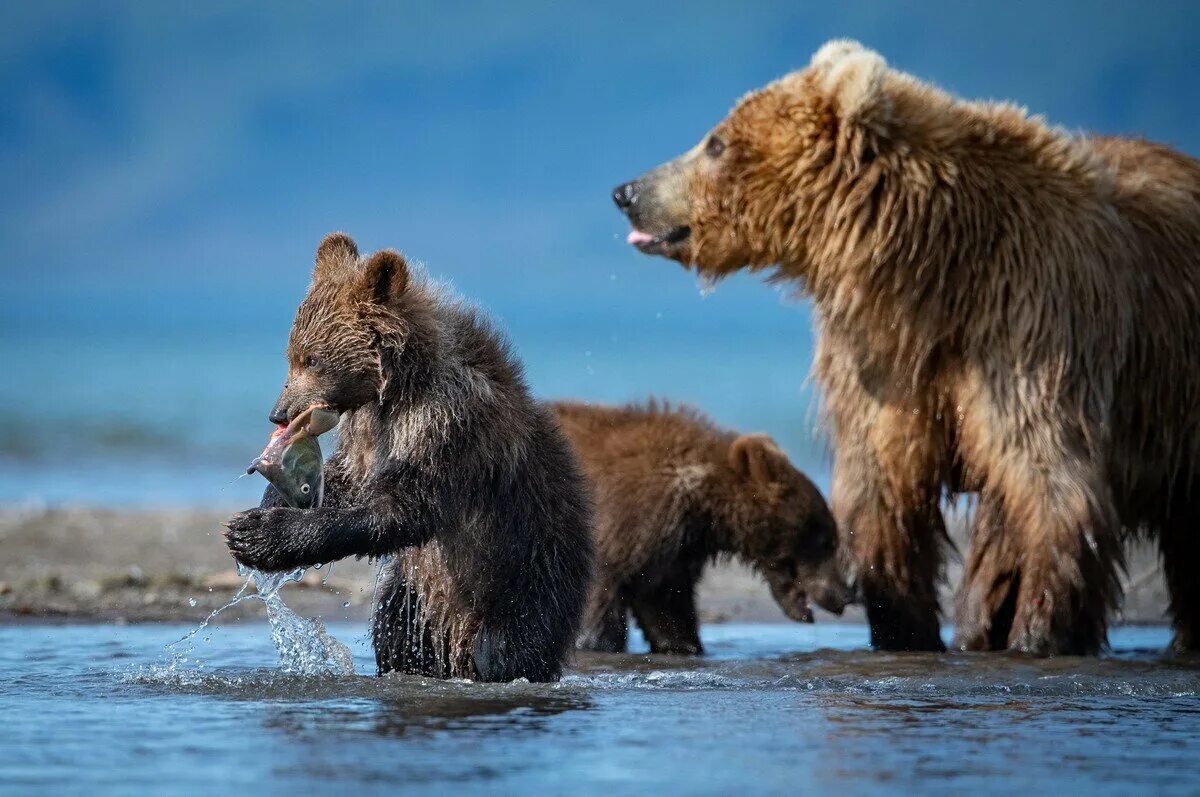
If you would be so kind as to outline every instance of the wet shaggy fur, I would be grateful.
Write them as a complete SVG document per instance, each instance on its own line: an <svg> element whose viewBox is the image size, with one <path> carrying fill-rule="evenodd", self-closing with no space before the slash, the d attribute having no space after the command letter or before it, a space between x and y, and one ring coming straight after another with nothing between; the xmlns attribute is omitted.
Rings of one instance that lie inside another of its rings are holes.
<svg viewBox="0 0 1200 797"><path fill-rule="evenodd" d="M654 653L701 654L694 590L706 564L721 555L736 555L762 573L781 608L794 620L811 621L810 600L839 613L850 596L837 562L837 533L831 513L816 487L793 467L781 450L765 435L736 435L718 428L698 412L656 403L611 407L562 402L552 405L592 487L596 509L597 567L579 646L591 650L625 652L627 641L627 617L630 609Z"/></svg>
<svg viewBox="0 0 1200 797"><path fill-rule="evenodd" d="M939 503L945 492L978 492L978 504L957 607L956 645L967 650L1008 648L1036 653L1095 653L1105 645L1107 616L1118 605L1123 533L1144 533L1158 539L1168 580L1178 649L1200 650L1200 588L1193 572L1200 553L1200 353L1200 163L1169 148L1144 141L1071 135L1011 105L963 101L888 67L880 56L852 42L832 42L817 53L810 66L745 97L697 149L637 181L629 214L636 227L657 237L641 246L715 277L743 268L768 270L812 296L820 323L814 373L822 386L835 450L834 513L854 553L875 644L888 649L939 649L936 591L946 538Z"/></svg>
<svg viewBox="0 0 1200 797"><path fill-rule="evenodd" d="M325 464L325 501L319 509L297 510L281 506L272 488L260 509L240 513L229 524L228 543L238 561L261 570L284 570L353 556L385 558L372 627L378 670L492 681L556 679L577 635L592 566L589 506L579 468L549 411L531 399L517 361L497 333L478 313L413 275L400 254L384 251L362 261L351 239L335 233L321 244L310 289L297 314L288 347L289 378L271 419L280 423L314 403L328 404L343 413L337 450Z"/></svg>

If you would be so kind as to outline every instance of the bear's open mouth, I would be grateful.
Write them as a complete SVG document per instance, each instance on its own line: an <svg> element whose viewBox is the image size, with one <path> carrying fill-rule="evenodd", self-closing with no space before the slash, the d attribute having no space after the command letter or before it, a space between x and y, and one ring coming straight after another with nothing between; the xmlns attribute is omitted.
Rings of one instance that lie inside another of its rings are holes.
<svg viewBox="0 0 1200 797"><path fill-rule="evenodd" d="M690 227L685 225L677 227L662 235L656 235L636 229L631 230L627 238L627 243L631 244L644 253L660 253L685 240L689 237L691 232Z"/></svg>

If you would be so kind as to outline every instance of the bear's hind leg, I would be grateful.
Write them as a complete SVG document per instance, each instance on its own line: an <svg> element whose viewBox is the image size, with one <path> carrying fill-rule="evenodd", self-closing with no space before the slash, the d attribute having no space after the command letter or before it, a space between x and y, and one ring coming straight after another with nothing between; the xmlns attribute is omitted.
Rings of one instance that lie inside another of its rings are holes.
<svg viewBox="0 0 1200 797"><path fill-rule="evenodd" d="M492 622L480 628L473 641L470 666L474 679L481 682L510 682L521 677L533 683L545 683L557 681L561 675L564 651L557 650L555 646L547 643L543 629L532 628L529 624L516 621L501 621L497 618Z"/></svg>
<svg viewBox="0 0 1200 797"><path fill-rule="evenodd" d="M1096 655L1107 643L1107 616L1120 598L1119 572L1123 566L1123 549L1120 537L1120 526L1109 488L1099 468L1090 466L1083 457L1068 455L1056 464L1043 463L1013 472L1004 487L1003 503L1008 527L1019 534L1021 568L1015 615L1007 644L1010 649L1037 655Z"/></svg>
<svg viewBox="0 0 1200 797"><path fill-rule="evenodd" d="M589 613L589 619L578 636L577 645L578 649L599 652L622 653L627 651L628 639L628 612L626 601L619 595L606 606L593 613Z"/></svg>
<svg viewBox="0 0 1200 797"><path fill-rule="evenodd" d="M1006 646L1014 617L1020 578L1017 546L1005 525L1001 507L991 496L986 494L981 497L974 514L962 579L956 597L955 648L966 651L1003 650Z"/></svg>
<svg viewBox="0 0 1200 797"><path fill-rule="evenodd" d="M386 569L381 573L376 605L371 623L371 632L378 674L383 675L392 671L418 674L442 678L449 677L446 671L447 652L435 648L435 643L427 623L422 620L417 592L400 574L399 558L380 566Z"/></svg>
<svg viewBox="0 0 1200 797"><path fill-rule="evenodd" d="M632 596L631 607L634 616L649 644L652 653L674 655L700 655L704 651L699 637L698 620L695 604L695 579L686 572L680 572L666 577L654 587L642 587Z"/></svg>
<svg viewBox="0 0 1200 797"><path fill-rule="evenodd" d="M1200 579L1196 578L1195 567L1200 560L1200 506L1183 508L1175 512L1164 525L1159 538L1160 555L1167 582L1174 630L1173 649L1179 652L1200 652Z"/></svg>

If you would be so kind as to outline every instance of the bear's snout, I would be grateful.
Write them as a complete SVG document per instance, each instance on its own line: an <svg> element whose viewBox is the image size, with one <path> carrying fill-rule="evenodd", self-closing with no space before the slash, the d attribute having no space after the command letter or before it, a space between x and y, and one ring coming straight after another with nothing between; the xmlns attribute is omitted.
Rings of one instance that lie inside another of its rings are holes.
<svg viewBox="0 0 1200 797"><path fill-rule="evenodd" d="M635 180L621 184L614 189L612 193L613 200L618 209L622 211L626 211L632 207L637 200L638 196L639 183Z"/></svg>
<svg viewBox="0 0 1200 797"><path fill-rule="evenodd" d="M841 615L847 605L856 601L856 590L851 586L839 581L825 581L813 587L810 592L811 600L825 610L836 615Z"/></svg>

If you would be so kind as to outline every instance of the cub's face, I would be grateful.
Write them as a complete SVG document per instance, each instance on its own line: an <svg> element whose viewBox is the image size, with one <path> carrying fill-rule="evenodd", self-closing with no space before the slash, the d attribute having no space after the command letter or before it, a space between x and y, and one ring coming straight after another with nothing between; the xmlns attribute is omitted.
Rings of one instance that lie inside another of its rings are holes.
<svg viewBox="0 0 1200 797"><path fill-rule="evenodd" d="M381 363L382 329L393 335L404 327L396 315L408 281L407 265L399 253L383 251L361 261L353 240L337 232L327 237L318 248L311 287L296 313L287 348L288 379L269 417L273 423L286 423L314 404L325 405L340 413L352 411L379 398L384 384Z"/></svg>
<svg viewBox="0 0 1200 797"><path fill-rule="evenodd" d="M828 510L816 510L798 495L783 496L783 503L793 503L767 523L763 541L754 553L760 571L767 582L773 598L789 618L804 622L812 622L810 602L838 615L853 598L852 590L844 580L838 558L838 543L836 527ZM801 514L801 506L808 510Z"/></svg>
<svg viewBox="0 0 1200 797"><path fill-rule="evenodd" d="M852 590L846 582L838 558L838 537L835 521L815 485L791 465L786 456L770 439L762 435L744 435L733 442L729 451L730 465L741 480L744 494L743 527L739 530L741 554L763 575L775 600L789 618L803 622L812 622L810 601L831 612L840 613L853 597Z"/></svg>

